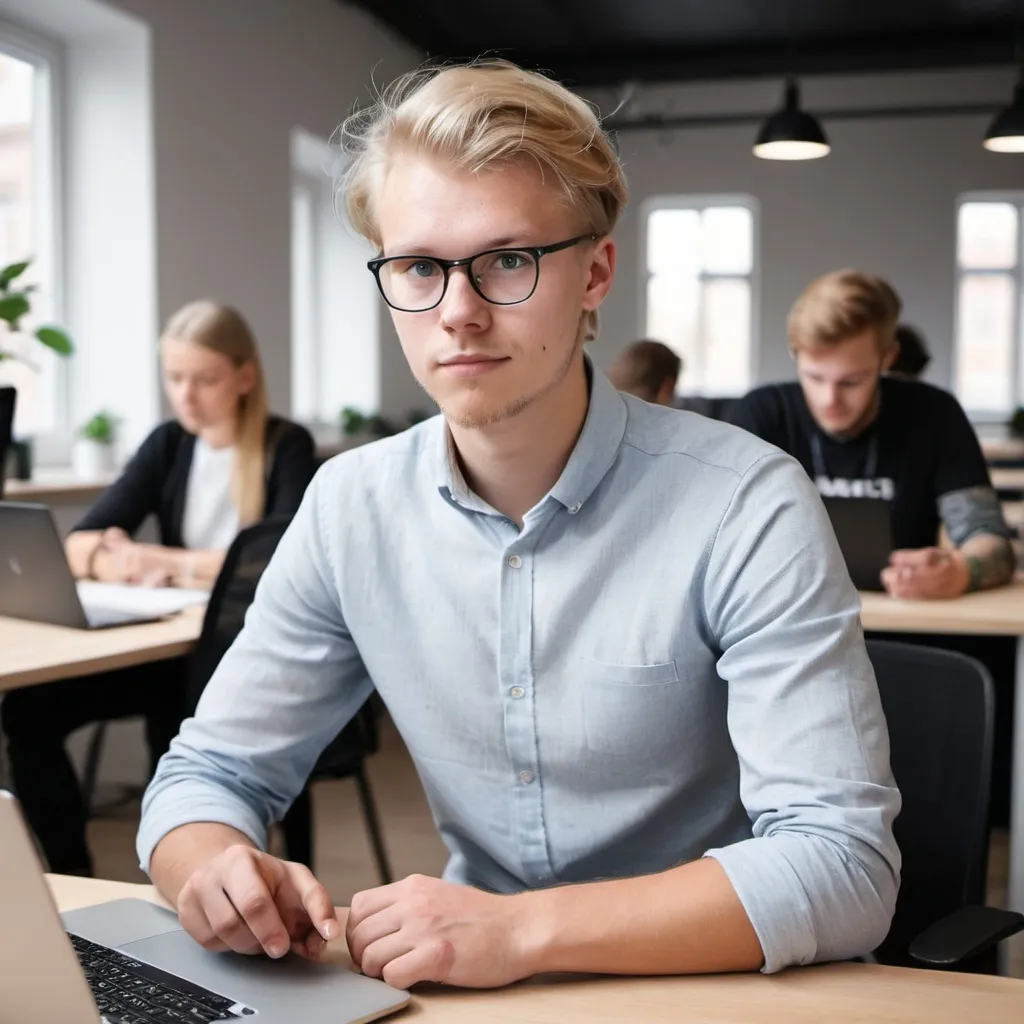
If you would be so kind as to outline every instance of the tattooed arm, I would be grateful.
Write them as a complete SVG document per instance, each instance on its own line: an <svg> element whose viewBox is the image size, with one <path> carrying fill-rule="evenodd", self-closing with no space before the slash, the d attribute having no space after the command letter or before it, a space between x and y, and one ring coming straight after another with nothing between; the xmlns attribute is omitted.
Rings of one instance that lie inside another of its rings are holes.
<svg viewBox="0 0 1024 1024"><path fill-rule="evenodd" d="M1004 519L997 494L991 487L979 486L951 492L939 497L939 512L950 538L965 560L970 573L968 585L969 590L985 589L1006 584L1012 580L1016 566L1016 559L1009 539L1010 533Z"/></svg>
<svg viewBox="0 0 1024 1024"><path fill-rule="evenodd" d="M950 492L939 497L939 511L948 534L956 549L952 551L938 547L892 552L889 566L882 572L882 582L891 596L903 598L939 599L956 597L968 591L1000 586L1012 581L1016 561L997 496L993 488L982 486Z"/></svg>

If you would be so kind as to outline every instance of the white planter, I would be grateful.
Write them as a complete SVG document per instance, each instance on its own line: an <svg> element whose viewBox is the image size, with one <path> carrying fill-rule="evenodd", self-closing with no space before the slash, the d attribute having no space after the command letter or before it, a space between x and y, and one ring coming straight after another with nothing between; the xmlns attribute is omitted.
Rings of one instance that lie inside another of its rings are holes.
<svg viewBox="0 0 1024 1024"><path fill-rule="evenodd" d="M97 480L108 477L114 470L113 446L88 439L79 439L74 444L72 450L72 467L75 476L82 479Z"/></svg>

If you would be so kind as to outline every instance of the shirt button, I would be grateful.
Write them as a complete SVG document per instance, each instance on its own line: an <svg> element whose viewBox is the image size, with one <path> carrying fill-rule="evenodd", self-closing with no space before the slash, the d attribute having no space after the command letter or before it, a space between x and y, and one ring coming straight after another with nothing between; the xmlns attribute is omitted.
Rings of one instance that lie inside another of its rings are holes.
<svg viewBox="0 0 1024 1024"><path fill-rule="evenodd" d="M526 770L519 773L519 780L524 784L530 784L534 779L534 775L530 770Z"/></svg>
<svg viewBox="0 0 1024 1024"><path fill-rule="evenodd" d="M523 687L519 686L513 686L510 690L510 695L515 699L520 699L524 697L525 691Z"/></svg>
<svg viewBox="0 0 1024 1024"><path fill-rule="evenodd" d="M511 555L508 559L508 565L514 569L518 569L522 565L522 561L519 555Z"/></svg>
<svg viewBox="0 0 1024 1024"><path fill-rule="evenodd" d="M573 515L577 514L580 510L582 506L582 502L577 502L568 507L568 512Z"/></svg>

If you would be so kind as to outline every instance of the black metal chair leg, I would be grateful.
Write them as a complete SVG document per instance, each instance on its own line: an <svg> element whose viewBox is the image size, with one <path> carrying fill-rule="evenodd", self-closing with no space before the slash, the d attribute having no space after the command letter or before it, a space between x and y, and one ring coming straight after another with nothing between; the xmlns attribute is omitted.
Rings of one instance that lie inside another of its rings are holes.
<svg viewBox="0 0 1024 1024"><path fill-rule="evenodd" d="M390 884L393 880L391 869L381 831L375 803L369 781L364 766L361 762L354 776L358 789L367 829L381 884Z"/></svg>
<svg viewBox="0 0 1024 1024"><path fill-rule="evenodd" d="M297 797L285 815L281 823L287 860L303 864L313 870L313 829L311 796L308 784Z"/></svg>

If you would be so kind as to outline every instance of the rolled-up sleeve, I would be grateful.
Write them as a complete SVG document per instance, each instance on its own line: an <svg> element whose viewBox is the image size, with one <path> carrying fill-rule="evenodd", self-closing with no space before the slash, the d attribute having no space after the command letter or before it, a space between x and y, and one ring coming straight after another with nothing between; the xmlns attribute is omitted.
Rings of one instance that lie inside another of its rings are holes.
<svg viewBox="0 0 1024 1024"><path fill-rule="evenodd" d="M144 798L137 847L141 865L147 871L154 846L172 829L197 821L224 823L237 829L264 847L269 824L280 819L304 784L320 752L334 738L370 694L372 685L346 626L335 583L335 558L324 517L345 514L337 505L333 468L330 464L318 474L259 583L241 634L222 660L203 693L194 718L187 720L161 762Z"/></svg>
<svg viewBox="0 0 1024 1024"><path fill-rule="evenodd" d="M800 467L786 455L775 453L763 456L741 479L719 528L706 572L705 597L709 628L721 648L718 670L728 687L728 727L740 763L741 798L751 820L753 838L706 853L722 864L761 942L767 973L787 966L867 954L883 940L890 925L899 884L900 857L891 828L901 802L890 770L888 735L874 674L867 655L859 615L859 602L818 495Z"/></svg>

